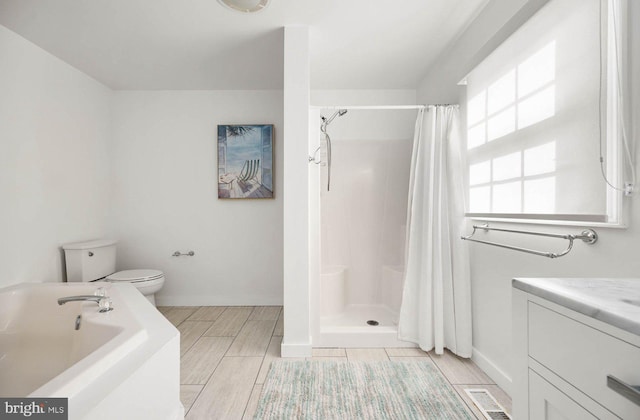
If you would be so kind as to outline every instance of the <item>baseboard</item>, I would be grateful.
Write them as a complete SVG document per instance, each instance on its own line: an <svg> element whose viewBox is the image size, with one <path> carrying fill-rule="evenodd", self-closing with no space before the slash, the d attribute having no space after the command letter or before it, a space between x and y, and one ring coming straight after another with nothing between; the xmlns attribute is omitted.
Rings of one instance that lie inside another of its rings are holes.
<svg viewBox="0 0 640 420"><path fill-rule="evenodd" d="M509 395L511 395L512 381L510 377L490 360L475 348L474 347L471 359L503 390Z"/></svg>
<svg viewBox="0 0 640 420"><path fill-rule="evenodd" d="M176 295L178 296L156 295L155 297L157 306L283 306L283 296L214 296L208 295L184 296Z"/></svg>
<svg viewBox="0 0 640 420"><path fill-rule="evenodd" d="M176 420L184 420L185 414L185 412L183 404L180 402L175 414L173 418Z"/></svg>
<svg viewBox="0 0 640 420"><path fill-rule="evenodd" d="M304 358L312 356L312 347L311 342L307 343L302 343L292 344L283 342L281 345L281 358Z"/></svg>

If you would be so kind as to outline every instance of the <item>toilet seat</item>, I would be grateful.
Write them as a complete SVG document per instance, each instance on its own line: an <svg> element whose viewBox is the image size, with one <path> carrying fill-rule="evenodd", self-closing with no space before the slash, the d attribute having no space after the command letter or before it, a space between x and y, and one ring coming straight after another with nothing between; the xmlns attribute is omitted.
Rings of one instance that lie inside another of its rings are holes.
<svg viewBox="0 0 640 420"><path fill-rule="evenodd" d="M138 269L136 270L126 270L114 273L104 278L104 281L115 283L128 283L135 287L135 288L155 306L155 293L159 291L163 287L165 280L163 272L158 270L144 269Z"/></svg>
<svg viewBox="0 0 640 420"><path fill-rule="evenodd" d="M164 274L160 270L146 269L136 269L132 270L126 270L117 272L110 275L105 278L106 281L115 282L125 282L132 283L149 282L163 278Z"/></svg>

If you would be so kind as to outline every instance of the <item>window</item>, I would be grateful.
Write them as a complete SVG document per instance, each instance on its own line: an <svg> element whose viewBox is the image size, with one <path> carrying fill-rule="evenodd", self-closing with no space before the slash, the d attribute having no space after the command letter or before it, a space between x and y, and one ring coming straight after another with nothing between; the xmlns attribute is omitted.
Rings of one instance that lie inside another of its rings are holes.
<svg viewBox="0 0 640 420"><path fill-rule="evenodd" d="M615 110L617 88L609 88L612 79L617 77L616 54L608 45L608 35L613 32L608 10L614 0L551 0L468 74L466 107L468 179L467 216L474 217L575 221L603 223L618 223L619 195L607 188L601 173L600 156L605 156L608 177L620 185L615 147L617 129L607 126Z"/></svg>

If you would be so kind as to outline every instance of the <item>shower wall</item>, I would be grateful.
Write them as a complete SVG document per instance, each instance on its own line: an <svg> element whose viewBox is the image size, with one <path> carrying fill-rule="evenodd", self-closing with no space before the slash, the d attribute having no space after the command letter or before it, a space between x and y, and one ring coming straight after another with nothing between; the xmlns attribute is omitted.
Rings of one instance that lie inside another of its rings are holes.
<svg viewBox="0 0 640 420"><path fill-rule="evenodd" d="M343 266L347 267L345 304L385 304L390 299L389 290L382 291L383 267L402 266L404 257L404 234L406 219L408 186L415 111L363 110L350 110L347 114L334 120L327 129L332 141L332 157L331 190L326 192L326 167L322 171L321 194L321 263L322 267ZM398 281L393 295L399 296L401 285ZM322 115L329 116L332 111L325 111Z"/></svg>

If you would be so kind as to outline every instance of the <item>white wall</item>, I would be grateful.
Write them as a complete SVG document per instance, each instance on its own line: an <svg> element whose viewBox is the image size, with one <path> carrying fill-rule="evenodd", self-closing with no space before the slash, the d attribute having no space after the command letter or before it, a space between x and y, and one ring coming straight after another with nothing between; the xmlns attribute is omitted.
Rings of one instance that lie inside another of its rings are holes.
<svg viewBox="0 0 640 420"><path fill-rule="evenodd" d="M283 91L119 91L114 93L113 138L113 165L112 236L118 239L118 269L137 268L153 268L165 271L166 285L157 296L158 303L168 305L257 305L282 304L283 190ZM275 174L275 199L221 200L217 198L217 124L274 124ZM171 257L175 250L196 252L194 257Z"/></svg>
<svg viewBox="0 0 640 420"><path fill-rule="evenodd" d="M458 98L456 86L467 74L476 65L517 27L522 23L538 8L549 0L491 0L487 4L465 31L443 53L435 62L418 86L417 97L419 103L457 103Z"/></svg>
<svg viewBox="0 0 640 420"><path fill-rule="evenodd" d="M281 357L311 357L311 335L310 314L312 310L310 299L310 268L313 264L309 251L312 247L310 242L309 227L310 216L309 207L309 174L307 156L309 147L309 115L310 75L309 52L309 27L300 25L292 25L284 28L284 123L285 129L284 146L285 198L283 211L284 223L283 227L284 305L287 309L284 313L284 335L281 347Z"/></svg>
<svg viewBox="0 0 640 420"><path fill-rule="evenodd" d="M354 89L348 89L330 90L326 89L324 90L312 90L310 101L312 106L341 106L356 105L363 106L404 105L409 105L416 104L416 90L410 89L380 89L376 90Z"/></svg>
<svg viewBox="0 0 640 420"><path fill-rule="evenodd" d="M64 268L60 244L104 236L107 231L110 187L109 148L111 90L0 25L0 239L0 286L23 282L62 281Z"/></svg>
<svg viewBox="0 0 640 420"><path fill-rule="evenodd" d="M114 92L0 25L0 200L0 238L0 286L29 281L64 281L64 256L59 247L63 243L111 236L119 240L118 268L156 268L166 272L166 286L158 295L159 304L201 304L282 304L283 110L282 91ZM216 124L273 123L275 127L275 200L217 200L216 151ZM175 250L197 252L195 257L170 257Z"/></svg>
<svg viewBox="0 0 640 420"><path fill-rule="evenodd" d="M627 229L595 228L601 238L594 247L577 242L570 254L562 258L553 260L479 244L470 244L472 279L473 329L474 358L507 392L510 386L511 357L511 278L519 277L640 277L640 259L638 255L638 244L640 240L640 214L638 210L640 191L628 201L630 215ZM464 100L463 90L455 85L463 75L469 58L483 50L493 33L500 30L512 14L516 13L518 8L527 4L522 0L493 0L468 30L427 75L421 84L418 96L419 102L456 102ZM632 137L637 143L640 114L640 27L632 24L630 38L631 85L632 119L635 123ZM535 248L548 248L561 250L566 243L557 240L510 236L504 239L514 244ZM580 232L580 227L533 226L517 225L518 229L568 233ZM640 22L640 3L630 2L629 22Z"/></svg>

